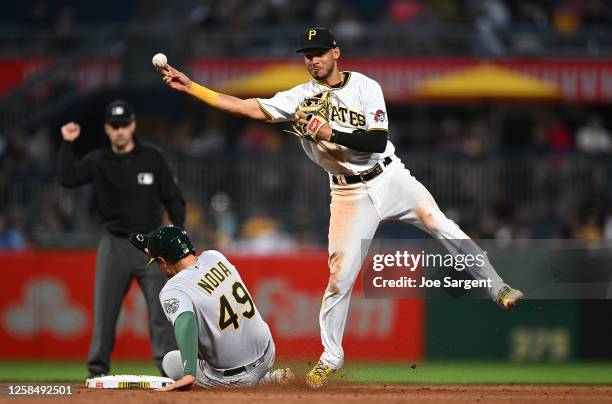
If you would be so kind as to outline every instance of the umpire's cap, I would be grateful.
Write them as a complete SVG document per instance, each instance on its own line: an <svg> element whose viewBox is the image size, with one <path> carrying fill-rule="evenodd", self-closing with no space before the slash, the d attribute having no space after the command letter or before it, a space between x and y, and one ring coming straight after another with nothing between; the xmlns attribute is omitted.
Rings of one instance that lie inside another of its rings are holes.
<svg viewBox="0 0 612 404"><path fill-rule="evenodd" d="M195 254L195 249L186 231L177 226L169 225L161 228L156 231L150 236L145 236L145 241L147 241L147 246L150 258L149 264L153 262L156 258L161 257L170 263L174 263L190 254Z"/></svg>
<svg viewBox="0 0 612 404"><path fill-rule="evenodd" d="M134 111L131 105L125 101L121 100L117 100L110 103L107 107L105 117L105 122L111 124L115 123L122 124L129 124L135 120L135 116Z"/></svg>
<svg viewBox="0 0 612 404"><path fill-rule="evenodd" d="M302 52L307 50L318 49L332 49L338 47L334 35L330 29L321 27L314 27L306 30L302 35L300 39L300 48L295 52Z"/></svg>

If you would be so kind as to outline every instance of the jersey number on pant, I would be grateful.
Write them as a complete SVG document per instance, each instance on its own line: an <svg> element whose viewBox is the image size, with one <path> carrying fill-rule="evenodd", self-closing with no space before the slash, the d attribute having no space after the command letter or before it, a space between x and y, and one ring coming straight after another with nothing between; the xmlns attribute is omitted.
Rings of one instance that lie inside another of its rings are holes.
<svg viewBox="0 0 612 404"><path fill-rule="evenodd" d="M239 316L234 309L226 296L222 295L220 298L220 303L219 320L218 324L221 331L223 331L231 325L232 325L236 331L239 327L239 321L238 323ZM240 282L235 282L232 286L232 295L237 305L243 305L248 304L248 309L239 314L248 319L252 318L255 313L255 308L252 300L245 288Z"/></svg>

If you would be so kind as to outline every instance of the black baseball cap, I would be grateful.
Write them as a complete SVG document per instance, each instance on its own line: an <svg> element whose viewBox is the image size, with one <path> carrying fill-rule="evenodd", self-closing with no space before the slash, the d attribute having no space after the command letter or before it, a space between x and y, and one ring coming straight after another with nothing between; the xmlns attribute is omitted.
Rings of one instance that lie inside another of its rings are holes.
<svg viewBox="0 0 612 404"><path fill-rule="evenodd" d="M112 102L107 106L105 118L105 123L123 123L127 124L132 122L135 120L135 116L134 111L130 104L125 101L121 100L117 100Z"/></svg>
<svg viewBox="0 0 612 404"><path fill-rule="evenodd" d="M338 47L334 35L330 29L321 27L314 27L306 30L303 34L300 39L300 43L301 47L295 52L302 52L306 50L317 49L332 49Z"/></svg>

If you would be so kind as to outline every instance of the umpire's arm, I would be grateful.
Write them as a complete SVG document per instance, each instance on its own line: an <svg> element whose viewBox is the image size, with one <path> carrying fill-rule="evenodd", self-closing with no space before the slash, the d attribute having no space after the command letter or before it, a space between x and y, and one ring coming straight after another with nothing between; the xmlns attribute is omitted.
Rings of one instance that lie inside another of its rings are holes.
<svg viewBox="0 0 612 404"><path fill-rule="evenodd" d="M63 141L59 151L58 160L58 174L61 185L65 187L75 187L93 181L93 155L89 154L79 161L75 159L73 147L73 142L80 136L80 126L74 122L70 122L61 127Z"/></svg>
<svg viewBox="0 0 612 404"><path fill-rule="evenodd" d="M159 166L161 167L160 190L160 197L168 213L170 221L175 225L183 227L186 215L185 201L181 190L176 181L164 156L160 153L160 157L161 161Z"/></svg>
<svg viewBox="0 0 612 404"><path fill-rule="evenodd" d="M75 187L91 182L93 178L91 164L92 166L91 156L89 155L80 160L75 160L72 144L69 142L64 141L59 150L58 163L58 174L61 185L68 188Z"/></svg>

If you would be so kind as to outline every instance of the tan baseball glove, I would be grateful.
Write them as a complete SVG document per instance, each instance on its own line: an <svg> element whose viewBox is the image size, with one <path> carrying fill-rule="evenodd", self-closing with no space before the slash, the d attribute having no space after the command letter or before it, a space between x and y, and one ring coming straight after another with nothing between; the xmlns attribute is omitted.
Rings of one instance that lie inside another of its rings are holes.
<svg viewBox="0 0 612 404"><path fill-rule="evenodd" d="M304 99L298 106L294 116L294 120L291 131L286 131L301 138L305 138L310 141L317 142L317 135L322 126L329 122L331 110L331 91L326 91L318 95ZM301 119L306 120L306 123L301 122Z"/></svg>

